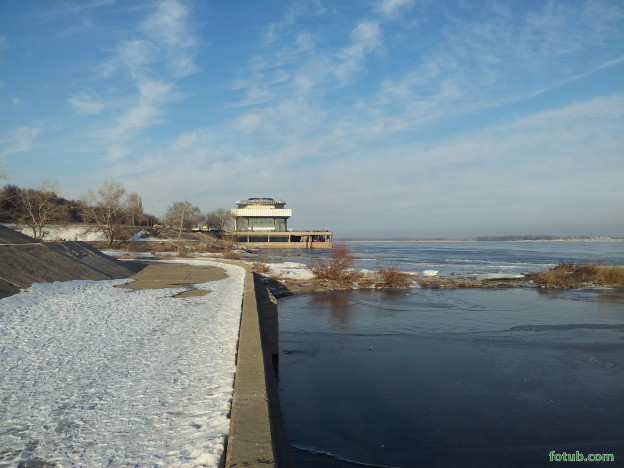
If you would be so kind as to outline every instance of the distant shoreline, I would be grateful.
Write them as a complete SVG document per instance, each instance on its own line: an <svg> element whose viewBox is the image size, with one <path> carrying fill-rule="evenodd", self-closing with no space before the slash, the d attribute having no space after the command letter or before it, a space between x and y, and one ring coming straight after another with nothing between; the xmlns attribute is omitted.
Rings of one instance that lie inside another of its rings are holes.
<svg viewBox="0 0 624 468"><path fill-rule="evenodd" d="M538 237L532 238L527 238L530 236L484 236L469 238L404 238L400 237L392 238L360 238L350 237L340 238L336 236L335 239L336 242L424 242L550 242L579 241L602 241L609 242L616 241L623 242L624 238L620 237L554 237L550 238L546 237L542 238Z"/></svg>

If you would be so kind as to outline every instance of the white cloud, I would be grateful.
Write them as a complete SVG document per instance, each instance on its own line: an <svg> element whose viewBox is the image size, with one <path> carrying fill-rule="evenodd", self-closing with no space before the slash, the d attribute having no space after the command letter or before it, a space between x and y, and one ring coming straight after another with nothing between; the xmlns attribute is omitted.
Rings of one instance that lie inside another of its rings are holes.
<svg viewBox="0 0 624 468"><path fill-rule="evenodd" d="M381 12L385 15L391 16L396 14L401 9L409 7L413 5L413 0L381 0L377 6L377 10Z"/></svg>
<svg viewBox="0 0 624 468"><path fill-rule="evenodd" d="M151 72L150 67L158 60L158 47L153 43L144 39L131 39L122 41L115 46L112 58L99 65L98 70L98 75L103 78L110 78L120 71L127 72L133 77L140 77L148 75Z"/></svg>
<svg viewBox="0 0 624 468"><path fill-rule="evenodd" d="M118 162L124 159L129 155L131 151L128 147L121 145L114 145L109 148L109 160L114 162Z"/></svg>
<svg viewBox="0 0 624 468"><path fill-rule="evenodd" d="M68 101L79 113L88 115L101 113L106 108L106 104L99 98L97 98L90 96L85 92L81 92L77 94L70 97Z"/></svg>
<svg viewBox="0 0 624 468"><path fill-rule="evenodd" d="M356 71L360 69L366 56L381 46L381 31L378 23L374 22L361 22L355 27L351 33L351 44L340 51L337 55L337 63L333 64L334 74L342 81L346 80Z"/></svg>
<svg viewBox="0 0 624 468"><path fill-rule="evenodd" d="M159 82L154 80L143 80L138 82L139 95L135 98L135 103L116 119L115 123L110 131L111 138L116 139L123 139L133 134L137 131L155 124L159 122L159 118L163 115L162 105L180 98L180 94L176 92L172 84Z"/></svg>
<svg viewBox="0 0 624 468"><path fill-rule="evenodd" d="M111 84L106 90L106 100L86 92L77 92L67 100L81 114L98 114L106 110L116 109L118 114L106 123L97 122L104 127L95 133L95 137L104 141L104 145L108 147L109 160L120 162L133 153L128 148L128 140L152 126L166 121L166 105L185 96L178 90L175 80L198 71L194 58L198 41L189 22L191 15L188 2L175 0L162 0L149 4L152 11L132 29L128 30L109 51L110 57L96 68L98 78L106 80ZM128 86L120 86L115 80L120 77L136 85L128 92Z"/></svg>
<svg viewBox="0 0 624 468"><path fill-rule="evenodd" d="M173 0L161 0L158 5L156 11L143 22L143 29L154 42L165 49L170 71L173 76L178 77L186 76L196 72L198 68L193 59L193 49L197 44L197 40L188 24L189 10L183 3Z"/></svg>
<svg viewBox="0 0 624 468"><path fill-rule="evenodd" d="M0 157L6 157L25 152L31 149L35 140L41 132L41 130L33 127L23 126L14 129L6 133L0 140Z"/></svg>

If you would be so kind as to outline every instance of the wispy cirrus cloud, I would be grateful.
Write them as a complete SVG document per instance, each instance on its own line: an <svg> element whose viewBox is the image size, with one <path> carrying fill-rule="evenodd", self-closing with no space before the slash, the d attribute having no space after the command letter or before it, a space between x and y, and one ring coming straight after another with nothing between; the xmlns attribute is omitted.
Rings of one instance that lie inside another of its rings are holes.
<svg viewBox="0 0 624 468"><path fill-rule="evenodd" d="M5 132L0 138L0 158L6 158L30 150L33 146L34 142L41 132L42 131L38 128L27 126L22 126Z"/></svg>
<svg viewBox="0 0 624 468"><path fill-rule="evenodd" d="M397 14L403 9L411 7L414 3L413 0L383 0L378 3L376 9L385 15L392 16Z"/></svg>
<svg viewBox="0 0 624 468"><path fill-rule="evenodd" d="M110 78L119 73L128 73L131 77L135 78L151 74L151 67L157 62L159 53L157 45L147 40L134 38L118 42L112 51L112 57L99 65L97 68L97 73L100 78Z"/></svg>
<svg viewBox="0 0 624 468"><path fill-rule="evenodd" d="M190 11L186 5L175 0L162 0L157 6L156 11L143 22L142 28L150 39L164 49L169 72L174 77L182 77L195 73L199 69L194 60L194 50L198 42L189 25Z"/></svg>
<svg viewBox="0 0 624 468"><path fill-rule="evenodd" d="M270 105L291 97L299 99L320 91L328 87L333 88L346 86L358 72L362 71L367 57L381 49L383 45L383 32L377 19L355 18L351 30L345 35L336 39L329 45L327 39L315 32L313 28L299 28L294 26L301 17L314 18L319 21L326 15L333 15L332 11L321 3L297 2L288 8L282 20L271 24L268 29L266 42L258 45L258 53L250 57L247 73L236 81L233 89L241 91L246 96L232 105L240 107L261 104Z"/></svg>
<svg viewBox="0 0 624 468"><path fill-rule="evenodd" d="M138 96L136 96L133 103L121 114L116 118L114 124L109 130L111 139L122 140L140 130L151 126L159 122L159 119L164 115L163 105L167 103L180 98L180 94L175 90L172 84L146 79L137 82L138 90Z"/></svg>
<svg viewBox="0 0 624 468"><path fill-rule="evenodd" d="M80 92L70 97L68 100L71 106L75 108L79 113L89 115L98 114L102 112L106 109L106 103L102 99L98 97L94 97L90 95L85 92Z"/></svg>
<svg viewBox="0 0 624 468"><path fill-rule="evenodd" d="M100 114L105 110L116 111L108 120L101 120L96 135L108 148L108 156L110 160L119 162L132 154L130 139L153 126L166 122L166 108L169 103L182 99L184 95L176 85L176 80L199 71L194 59L198 41L190 23L190 8L187 2L180 0L161 0L153 4L153 9L131 29L127 31L108 52L111 56L96 67L97 80L106 82L121 79L129 82L131 86L121 88L117 85L107 91L106 97L96 97L84 91L69 96L68 102L78 113L90 115Z"/></svg>

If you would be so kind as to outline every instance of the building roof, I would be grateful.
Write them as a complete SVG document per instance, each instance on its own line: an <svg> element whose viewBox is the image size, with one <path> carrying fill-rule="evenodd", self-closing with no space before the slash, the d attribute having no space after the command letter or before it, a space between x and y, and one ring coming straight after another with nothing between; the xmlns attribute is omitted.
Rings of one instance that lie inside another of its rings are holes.
<svg viewBox="0 0 624 468"><path fill-rule="evenodd" d="M249 198L248 200L237 201L236 204L239 205L285 205L286 202L279 200L275 200L272 198L268 198L257 197L253 198Z"/></svg>

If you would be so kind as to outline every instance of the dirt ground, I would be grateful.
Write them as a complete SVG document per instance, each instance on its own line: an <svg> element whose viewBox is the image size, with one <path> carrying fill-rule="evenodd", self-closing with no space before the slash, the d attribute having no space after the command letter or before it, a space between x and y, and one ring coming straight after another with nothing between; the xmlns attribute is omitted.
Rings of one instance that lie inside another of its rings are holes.
<svg viewBox="0 0 624 468"><path fill-rule="evenodd" d="M195 284L221 280L227 276L223 269L213 266L197 266L179 263L148 263L141 271L130 277L134 282L117 286L121 288L134 289L188 288L188 290L176 295L175 297L182 297L199 296L208 294L211 290L196 288Z"/></svg>

